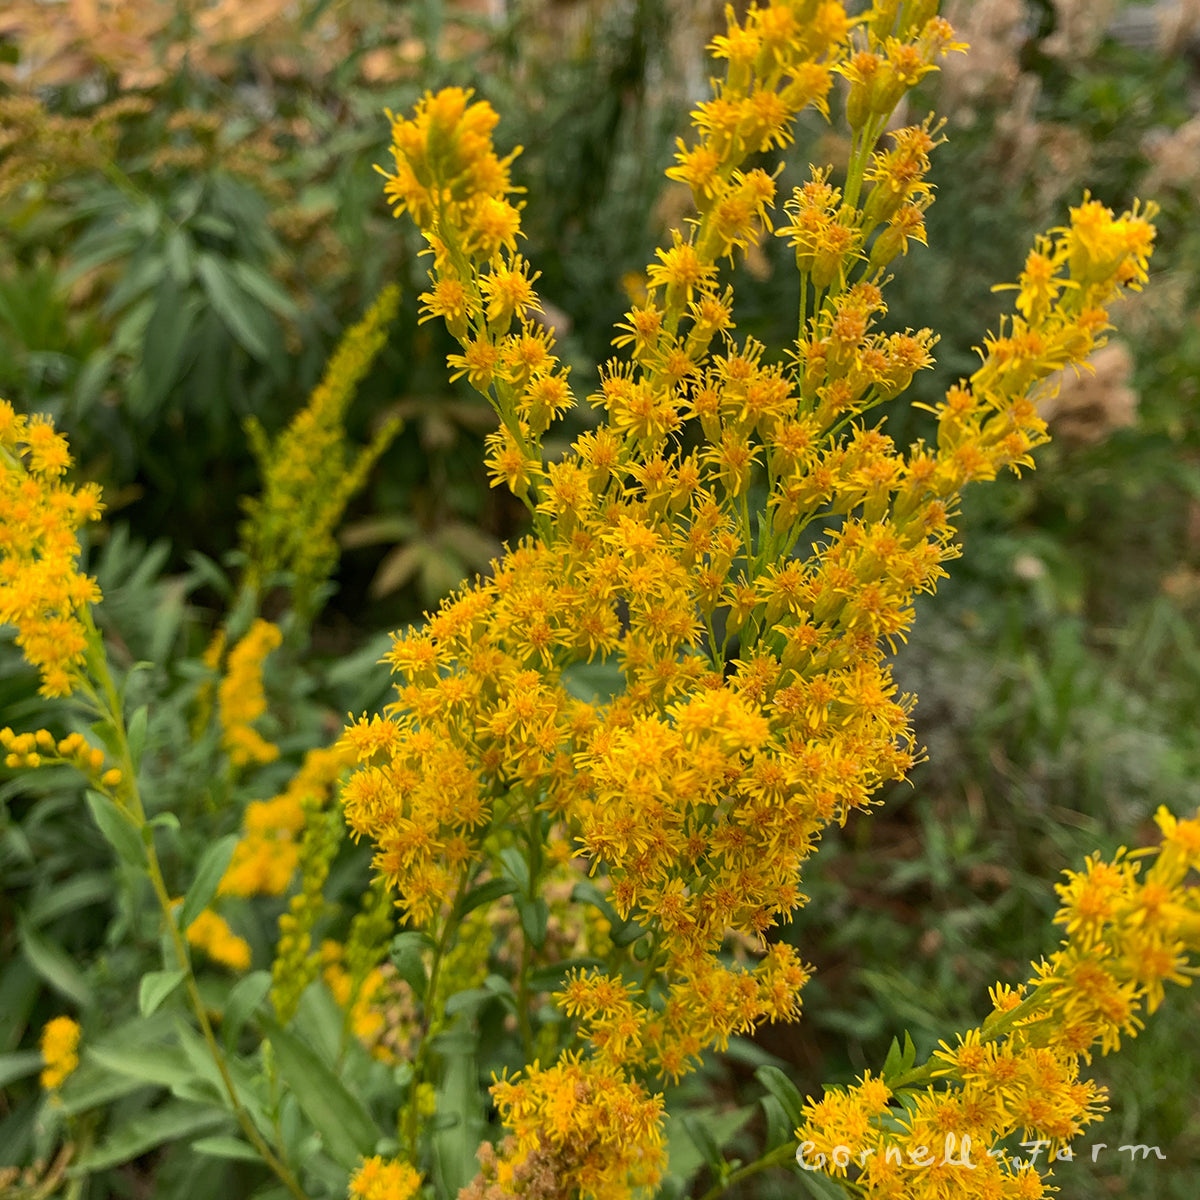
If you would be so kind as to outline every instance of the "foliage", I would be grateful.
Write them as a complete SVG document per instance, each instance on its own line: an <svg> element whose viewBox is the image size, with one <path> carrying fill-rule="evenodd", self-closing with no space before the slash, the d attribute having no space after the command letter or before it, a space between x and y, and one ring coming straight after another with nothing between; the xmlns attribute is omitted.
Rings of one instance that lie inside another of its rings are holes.
<svg viewBox="0 0 1200 1200"><path fill-rule="evenodd" d="M1187 982L1197 941L1197 824L1171 814L1196 809L1195 541L1182 514L1194 494L1193 199L1155 127L1183 123L1172 70L1117 44L1064 4L1014 42L966 11L977 53L964 73L933 4L874 4L855 31L835 2L758 6L713 42L726 74L679 145L667 193L654 184L679 94L653 85L683 28L663 5L620 4L570 31L534 4L479 22L441 6L287 6L130 5L125 41L95 36L83 6L36 42L40 5L12 4L0 26L20 52L0 155L13 266L0 287L0 371L19 408L60 417L88 474L182 500L166 526L106 485L129 524L97 525L99 488L65 483L69 456L51 421L0 408L4 470L0 612L18 636L0 649L5 773L0 789L0 1195L488 1196L765 1195L1040 1195L1043 1185L1169 1195L1196 1135L1185 1103L1196 1039L1163 984ZM1102 345L1110 293L1145 280L1152 227L1131 200L1153 158L1170 301L1113 309L1140 356L1096 358L1099 401L1054 372ZM388 198L415 218L430 254L382 226L365 167L382 140L339 123L392 106ZM1112 1141L1166 1145L1172 1164L1069 1161L1068 1142L1100 1117L1109 1082ZM895 1172L887 1151L941 1150L946 1132L1009 1157ZM341 614L326 609L339 551L400 543L347 587ZM1020 274L1015 311L972 359L968 340L994 316L991 280ZM391 639L366 633L406 589L435 612ZM575 406L623 289L632 302L587 409ZM1056 434L1031 480L992 478L1029 460L1049 421ZM834 134L817 143L803 104L834 109ZM378 459L367 511L338 526ZM327 358L324 337L380 298ZM815 167L774 166L794 136ZM648 269L631 276L661 224L669 230ZM803 984L811 1039L791 1032ZM398 274L410 299L390 338ZM1140 424L1126 424L1131 386L1143 393Z"/></svg>

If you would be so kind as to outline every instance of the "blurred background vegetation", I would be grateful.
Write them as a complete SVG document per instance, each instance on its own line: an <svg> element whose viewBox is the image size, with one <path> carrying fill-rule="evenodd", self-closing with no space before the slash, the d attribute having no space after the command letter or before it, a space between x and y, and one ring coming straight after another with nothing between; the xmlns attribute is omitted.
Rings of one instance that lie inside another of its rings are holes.
<svg viewBox="0 0 1200 1200"><path fill-rule="evenodd" d="M162 667L146 686L167 697L190 679L236 560L239 497L257 489L246 419L275 435L304 401L337 339L389 281L403 286L402 312L348 419L350 441L365 442L391 417L405 422L344 525L337 587L312 632L329 668L285 683L297 699L284 733L380 702L379 632L413 620L524 530L522 509L486 485L480 446L493 418L468 391L445 383L446 336L415 313L426 270L413 232L388 216L374 164L383 161L389 133L384 115L449 82L474 87L501 112L500 142L519 146L527 247L582 398L664 229L687 215L686 200L661 174L708 77L703 52L724 7L711 0L214 0L210 3L8 0L0 14L0 392L26 411L49 411L69 435L83 476L102 481L109 506L104 543L93 552L110 626L130 655ZM1062 222L1085 189L1118 209L1139 195L1163 207L1152 284L1115 317L1121 331L1084 377L1067 379L1048 414L1055 437L1032 475L967 495L961 519L964 552L938 596L926 600L896 669L903 689L918 694L917 727L929 758L877 813L832 837L805 879L811 901L788 934L818 968L801 1026L769 1033L686 1085L748 1149L763 1119L752 1067L773 1054L809 1092L881 1064L892 1035L908 1028L922 1053L971 1022L997 978L1015 982L1051 943L1052 879L1091 852L1141 842L1160 803L1180 812L1200 802L1200 15L1197 4L980 0L948 8L973 51L932 79L908 114L944 113L948 141L935 152L928 243L893 265L889 321L939 331L938 368L914 385L925 402L973 366L975 346L1007 303L990 285L1016 277L1034 232ZM1104 1154L1062 1169L1060 1196L1193 1197L1200 1164L1200 1037L1193 994L1175 994L1142 1038L1096 1068L1113 1093ZM0 960L31 951L15 930L49 858L56 878L90 878L101 849L83 847L44 805L3 783L10 804L0 824ZM780 242L751 249L738 326L774 346L794 336L795 286ZM50 1012L42 966L0 995L0 1054L17 1048ZM785 189L816 164L845 159L841 130L813 120L801 129ZM35 684L0 646L0 703L9 722L36 720ZM71 948L101 934L62 909L42 913L44 932ZM923 413L893 412L888 430L901 441L923 436ZM793 1195L792 1178L755 1180L745 1195ZM1118 1144L1158 1144L1166 1160L1131 1163ZM186 794L193 770L163 753L160 768ZM674 1163L701 1165L698 1149L677 1143ZM161 720L187 723L182 702Z"/></svg>

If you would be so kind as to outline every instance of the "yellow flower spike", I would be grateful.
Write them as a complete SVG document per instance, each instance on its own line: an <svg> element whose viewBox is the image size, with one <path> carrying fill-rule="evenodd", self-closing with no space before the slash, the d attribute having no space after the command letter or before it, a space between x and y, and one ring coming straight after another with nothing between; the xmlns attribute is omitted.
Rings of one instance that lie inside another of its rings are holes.
<svg viewBox="0 0 1200 1200"><path fill-rule="evenodd" d="M399 213L407 210L422 227L432 225L445 211L456 214L455 225L465 226L468 221L478 221L477 235L489 228L495 231L495 220L487 216L489 199L501 201L511 190L508 167L517 152L501 161L491 146L491 133L499 119L493 109L484 101L468 104L472 93L460 88L448 88L419 100L411 121L392 119L393 155L397 171L392 175L378 167L387 180L384 193ZM485 259L490 258L499 246L483 247ZM510 235L506 231L499 244L506 244ZM507 231L510 218L506 215L503 222Z"/></svg>
<svg viewBox="0 0 1200 1200"><path fill-rule="evenodd" d="M319 383L304 406L272 444L256 421L248 421L248 432L263 481L261 495L243 500L247 515L240 532L242 549L247 559L246 582L258 589L281 572L290 574L293 606L305 617L310 615L316 594L333 570L340 552L335 533L347 503L365 483L370 470L400 428L397 420L384 423L369 444L352 457L345 438L344 417L359 385L387 342L387 327L399 311L400 293L396 286L385 286L362 318L343 334ZM215 670L224 649L224 631L219 631L206 654L205 662ZM263 751L257 743L244 749L250 759ZM206 695L198 710L206 717Z"/></svg>
<svg viewBox="0 0 1200 1200"><path fill-rule="evenodd" d="M244 636L230 651L225 675L218 686L219 715L223 731L223 743L233 765L239 767L270 762L278 756L278 748L264 739L250 724L266 713L267 705L262 683L263 664L268 654L282 643L282 633L276 625L258 617Z"/></svg>
<svg viewBox="0 0 1200 1200"><path fill-rule="evenodd" d="M536 301L533 271L503 243L485 262L473 238L484 198L508 200L504 173L449 176L469 98L426 99L395 136L396 192L422 225L434 259L424 315L443 315L461 346L450 368L490 394L501 425L488 439L488 471L528 501L537 531L389 653L397 690L383 730L355 726L343 739L358 763L341 796L352 833L373 843L376 871L407 920L442 940L460 894L500 870L492 823L535 812L574 843L619 916L642 923L648 949L628 987L607 976L572 977L558 1001L579 1023L579 1050L496 1083L495 1100L512 1135L483 1178L513 1181L551 1159L566 1189L615 1200L654 1182L661 1160L654 1095L636 1080L681 1077L709 1051L769 1020L795 1018L807 970L765 937L803 902L798 873L824 827L870 805L882 782L905 777L918 755L910 728L911 698L897 694L887 659L909 630L915 595L933 590L955 548L951 516L963 485L1023 465L1046 434L1034 404L1039 381L1103 337L1110 294L1143 273L1150 242L1138 216L1100 236L1126 247L1102 278L1072 279L1069 232L1040 243L1018 288L1018 317L987 340L982 366L938 407L938 444L904 452L863 417L932 363L932 331L883 332L882 267L923 239L930 153L941 133L934 121L898 130L877 150L883 107L956 45L929 3L878 4L859 20L828 0L756 6L714 45L729 67L669 174L691 186L698 216L661 249L613 342L624 357L604 365L593 403L602 422L550 465L540 438L571 397L548 334L532 333L524 314ZM914 1107L908 1130L913 1142L960 1118L980 1135L1015 1123L1065 1140L1092 1117L1100 1097L1072 1074L1073 1056L1137 1031L1140 1003L1184 971L1164 920L1186 944L1194 913L1151 889L1132 896L1120 865L1114 894L1101 877L1080 889L1070 935L1079 945L1038 969L1033 992L1053 997L1063 1020L1056 1035L1002 988L979 1046L999 1029L1011 1040L974 1063L979 1080ZM824 106L832 74L859 75L863 124L843 190L819 170L790 198L782 228L803 273L797 343L783 363L752 340L734 342L732 290L718 281L719 261L772 227L775 174L744 159L788 142L800 106ZM887 1083L864 1076L859 1094L828 1105L822 1138L867 1126L887 1102ZM569 694L563 672L599 654L620 670L623 686L586 704ZM1129 928L1120 950L1098 964L1091 953L1110 916ZM1042 1183L1036 1170L987 1183L1033 1195ZM870 1165L872 1187L896 1187L884 1166ZM719 956L732 937L747 961L732 965ZM749 510L754 481L767 485L767 506ZM938 1175L934 1195L961 1181Z"/></svg>
<svg viewBox="0 0 1200 1200"><path fill-rule="evenodd" d="M40 692L47 696L68 696L84 660L86 636L83 614L87 606L101 599L94 580L79 573L77 530L102 512L99 489L91 484L76 489L61 481L71 461L65 438L56 432L48 418L20 416L7 401L0 399L0 594L0 623L16 626L16 644L41 676Z"/></svg>
<svg viewBox="0 0 1200 1200"><path fill-rule="evenodd" d="M922 1145L941 1148L946 1131L953 1132L961 1154L950 1154L939 1186L957 1195L1039 1195L1044 1187L1043 1165L1104 1112L1104 1091L1078 1073L1097 1048L1104 1054L1119 1047L1121 1036L1135 1036L1142 1027L1141 1010L1152 1012L1162 1003L1165 982L1189 985L1200 946L1200 887L1183 885L1183 874L1163 877L1157 867L1176 849L1171 838L1183 824L1200 828L1200 819L1183 822L1161 809L1157 817L1163 837L1159 845L1131 857L1120 851L1111 862L1090 856L1081 872L1070 871L1058 890L1064 904L1055 920L1066 929L1067 941L1050 959L1037 965L1030 985L1016 989L1001 984L992 989L993 1015L983 1026L958 1036L956 1047L943 1042L924 1072L937 1083L918 1092L899 1130L861 1121L870 1114L865 1085L808 1104L798 1134L807 1162L841 1143L871 1154L848 1173L866 1197L894 1196L894 1177L875 1168L893 1154L903 1162ZM1017 1171L984 1151L1018 1132L1024 1141L1045 1140L1051 1153L1046 1159ZM969 1136L977 1152L961 1158L963 1136ZM1142 858L1154 859L1144 883L1139 879ZM1022 1003L1029 1011L1023 1020L1016 1019Z"/></svg>
<svg viewBox="0 0 1200 1200"><path fill-rule="evenodd" d="M78 1049L81 1033L80 1027L72 1018L61 1016L52 1019L42 1029L39 1043L44 1062L40 1078L41 1086L47 1090L54 1091L60 1088L67 1078L79 1066Z"/></svg>

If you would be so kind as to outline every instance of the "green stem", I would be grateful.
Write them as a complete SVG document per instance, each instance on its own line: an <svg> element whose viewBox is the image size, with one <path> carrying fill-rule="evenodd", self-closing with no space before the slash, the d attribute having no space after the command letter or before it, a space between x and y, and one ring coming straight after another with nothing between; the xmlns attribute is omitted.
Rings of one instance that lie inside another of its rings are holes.
<svg viewBox="0 0 1200 1200"><path fill-rule="evenodd" d="M522 949L517 1001L518 1010L517 1014L525 1060L531 1063L533 1056L533 1044L532 1023L529 1011L531 997L528 982L528 975L535 950L522 921ZM528 900L532 904L537 900L539 889L538 885L542 868L540 815L535 804L532 809L528 834L529 846L528 870L529 874Z"/></svg>
<svg viewBox="0 0 1200 1200"><path fill-rule="evenodd" d="M517 1015L524 1058L527 1063L531 1062L533 1046L532 1025L529 1013L530 999L528 976L531 957L531 946L527 935L522 931L523 937L517 996Z"/></svg>
<svg viewBox="0 0 1200 1200"><path fill-rule="evenodd" d="M867 123L855 136L853 140L851 157L848 165L846 185L843 196L844 203L857 209L859 196L865 177L865 173L870 157L887 122L887 117L880 117Z"/></svg>
<svg viewBox="0 0 1200 1200"><path fill-rule="evenodd" d="M110 672L100 637L89 610L85 609L83 618L89 644L88 664L100 688L100 695L90 685L82 688L96 707L101 718L111 729L117 752L116 758L123 777L117 796L142 833L146 856L146 871L160 908L177 965L183 973L186 994L204 1041L216 1067L235 1119L242 1131L264 1161L296 1200L309 1199L289 1167L268 1145L242 1104L223 1052L217 1040L195 977L184 937L180 929L157 855L152 836L147 836L148 827L118 693Z"/></svg>
<svg viewBox="0 0 1200 1200"><path fill-rule="evenodd" d="M994 1014L985 1021L981 1029L981 1040L988 1042L996 1041L1005 1036L1021 1021L1033 1015L1045 1003L1046 998L1041 989L1036 989L1011 1010L998 1016ZM932 1082L936 1060L931 1059L924 1064L887 1083L893 1092L903 1088L909 1089Z"/></svg>
<svg viewBox="0 0 1200 1200"><path fill-rule="evenodd" d="M430 1035L435 1023L434 1014L439 1007L437 991L442 964L458 924L453 918L470 877L470 864L464 867L440 935L435 946L426 987L420 1043L414 1061L408 1106L405 1116L404 1138L407 1143L408 1154L411 1162L418 1161L419 1109L419 1088L423 1082L428 1063Z"/></svg>
<svg viewBox="0 0 1200 1200"><path fill-rule="evenodd" d="M716 1183L702 1196L700 1200L714 1200L730 1187L764 1171L772 1167L781 1167L786 1163L794 1159L796 1152L796 1146L792 1144L785 1144L774 1149L755 1161L732 1172Z"/></svg>

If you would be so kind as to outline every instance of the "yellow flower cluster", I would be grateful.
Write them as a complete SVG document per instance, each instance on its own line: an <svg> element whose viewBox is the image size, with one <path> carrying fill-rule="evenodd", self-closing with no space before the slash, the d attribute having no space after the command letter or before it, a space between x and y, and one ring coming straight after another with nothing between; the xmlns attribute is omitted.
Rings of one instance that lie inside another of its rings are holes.
<svg viewBox="0 0 1200 1200"><path fill-rule="evenodd" d="M203 912L187 927L186 936L189 944L204 952L211 960L238 972L243 972L249 969L251 962L251 950L247 941L234 933L225 919L209 908Z"/></svg>
<svg viewBox="0 0 1200 1200"><path fill-rule="evenodd" d="M304 615L312 611L316 593L337 563L338 548L334 532L348 502L363 485L371 468L400 428L398 422L388 422L352 463L348 458L343 418L356 390L386 342L388 325L398 312L400 296L398 287L385 287L364 317L344 334L307 404L272 445L258 422L251 420L247 428L263 479L263 495L244 501L247 517L240 536L247 559L247 582L257 589L277 572L290 572L293 606Z"/></svg>
<svg viewBox="0 0 1200 1200"><path fill-rule="evenodd" d="M549 1153L559 1161L559 1194L594 1196L601 1199L628 1195L631 1188L656 1186L661 1177L663 1099L599 1060L583 1061L570 1053L545 1070L535 1063L522 1080L500 1079L492 1090L498 1107L515 1140L497 1166L497 1184L509 1190L518 1166L531 1156Z"/></svg>
<svg viewBox="0 0 1200 1200"><path fill-rule="evenodd" d="M439 937L457 896L503 869L486 837L489 827L530 829L527 894L538 895L547 877L546 842L568 838L607 881L612 907L644 932L627 971L578 974L561 996L582 1048L495 1087L496 1105L516 1136L496 1170L545 1154L584 1196L620 1197L655 1178L662 1156L655 1097L640 1081L681 1076L707 1050L768 1020L794 1019L807 972L791 950L776 944L754 966L731 964L722 949L729 938L759 944L803 902L799 872L825 826L869 805L880 784L903 777L914 760L909 697L897 694L887 656L910 626L915 595L933 590L955 548L950 517L963 485L1030 464L1030 451L1047 437L1033 399L1040 380L1087 355L1106 329L1106 302L1144 279L1154 228L1136 211L1118 218L1089 199L1034 252L1019 283L1018 313L984 348L982 366L937 406L937 444L900 448L861 415L902 392L931 359L931 331L884 333L883 265L924 236L929 156L939 138L929 122L883 135L891 105L957 43L933 4L876 3L858 19L828 0L756 5L713 45L729 67L714 99L695 111L696 145L681 148L671 175L691 185L697 215L648 268L646 293L625 316L592 403L604 416L556 462L542 457L541 435L572 399L547 331L533 324L535 275L515 251L519 223L506 160L492 150L493 111L457 89L425 97L410 120L394 120L389 198L419 222L434 257L425 314L443 317L464 350L450 365L490 399L501 422L489 448L489 468L534 510L536 531L418 628L396 637L389 657L398 691L386 714L352 724L342 741L360 765L342 791L351 831L376 843L375 863L408 920ZM732 289L721 282L719 261L771 229L776 174L746 165L750 157L788 143L795 114L808 103L824 110L833 74L846 75L855 148L844 192L818 170L785 207L801 280L798 338L783 362L752 338L736 341ZM567 685L571 666L596 659L620 668L619 694L587 703Z"/></svg>
<svg viewBox="0 0 1200 1200"><path fill-rule="evenodd" d="M348 1195L351 1200L408 1200L420 1189L421 1175L408 1163L401 1160L386 1161L378 1155L364 1160L350 1180Z"/></svg>
<svg viewBox="0 0 1200 1200"><path fill-rule="evenodd" d="M219 716L223 734L222 743L235 767L269 763L278 757L278 747L264 739L251 724L266 712L267 706L262 681L263 663L270 652L282 643L282 633L276 625L258 617L249 630L230 651L225 672L218 689Z"/></svg>
<svg viewBox="0 0 1200 1200"><path fill-rule="evenodd" d="M1200 949L1200 887L1182 885L1189 871L1200 868L1200 817L1180 821L1164 807L1155 815L1162 837L1152 864L1141 880L1140 861L1149 852L1119 853L1110 864L1092 856L1082 872L1067 872L1067 881L1057 887L1062 904L1055 922L1066 927L1065 947L1039 967L1034 985L1045 998L1038 1020L1056 1026L1067 1046L1076 1046L1089 1063L1088 1047L1098 1043L1104 1053L1117 1048L1122 1031L1133 1037L1141 1026L1136 1017L1143 1002L1152 1014L1163 1001L1165 982L1190 985L1188 955Z"/></svg>
<svg viewBox="0 0 1200 1200"><path fill-rule="evenodd" d="M392 1064L411 1059L419 1031L416 1011L409 985L398 978L390 964L372 967L359 979L350 968L346 947L332 940L325 940L320 947L321 975L338 1006L346 1015L349 1030L372 1056L382 1062Z"/></svg>
<svg viewBox="0 0 1200 1200"><path fill-rule="evenodd" d="M11 728L0 729L0 749L5 750L4 765L10 769L27 768L64 763L74 767L87 777L93 786L108 789L119 787L122 779L120 768L104 768L105 757L102 751L89 745L80 733L72 733L58 740L48 729L40 729L33 733L15 734Z"/></svg>
<svg viewBox="0 0 1200 1200"><path fill-rule="evenodd" d="M218 895L249 897L258 895L279 896L287 891L297 867L299 854L298 837L305 825L304 800L312 796L321 808L329 802L335 782L352 760L343 748L336 746L314 748L308 751L299 770L282 793L267 800L249 802L243 815L241 837L218 888Z"/></svg>
<svg viewBox="0 0 1200 1200"><path fill-rule="evenodd" d="M538 275L516 251L520 211L507 197L513 192L508 169L517 152L501 160L492 146L491 133L499 118L486 102L470 103L470 92L451 87L419 102L412 120L392 118L394 173L386 175L385 193L398 213L408 211L426 236L434 262L431 291L421 294L423 319L442 317L462 346L463 354L449 356L453 379L462 377L489 399L501 420L501 429L489 436L487 462L495 484L505 483L528 503L529 491L541 474L540 440L556 417L574 404L566 373L552 352L554 341L549 329L533 320L540 308L533 286Z"/></svg>
<svg viewBox="0 0 1200 1200"><path fill-rule="evenodd" d="M0 625L16 626L16 642L28 662L40 672L42 695L65 696L73 689L72 677L83 663L86 641L84 610L101 597L95 581L79 572L77 530L101 514L100 489L92 483L75 489L61 479L72 462L66 441L47 418L18 415L10 403L0 398Z"/></svg>
<svg viewBox="0 0 1200 1200"><path fill-rule="evenodd" d="M69 1017L62 1016L51 1019L42 1029L39 1045L45 1064L40 1076L41 1086L48 1090L57 1090L79 1065L78 1048L81 1033L79 1025Z"/></svg>
<svg viewBox="0 0 1200 1200"><path fill-rule="evenodd" d="M128 93L97 107L84 116L63 116L34 94L23 95L10 90L10 80L6 79L4 96L0 100L0 198L11 198L33 185L46 189L65 180L77 179L81 173L101 172L115 160L124 122L147 112L154 106L148 97ZM12 37L13 25L8 21L11 6L5 5L5 39Z"/></svg>
<svg viewBox="0 0 1200 1200"><path fill-rule="evenodd" d="M993 988L993 1012L982 1026L959 1036L954 1047L943 1042L927 1075L950 1085L910 1093L905 1085L903 1110L890 1108L892 1088L868 1073L857 1087L828 1093L806 1107L804 1125L797 1131L804 1163L853 1180L863 1195L881 1200L937 1200L950 1195L968 1200L1032 1200L1046 1193L1051 1163L1071 1160L1070 1141L1103 1110L1104 1089L1080 1077L1080 1062L1118 1047L1122 1034L1133 1036L1141 1027L1140 1010L1154 1011L1162 1001L1164 981L1188 985L1199 968L1193 959L1200 951L1200 886L1184 884L1188 872L1200 868L1200 817L1181 821L1162 808L1156 818L1162 833L1160 846L1131 855L1121 850L1110 863L1092 856L1082 872L1069 871L1058 891L1063 903L1055 919L1068 933L1059 951L1036 966L1028 988ZM1042 1142L1041 1168L1026 1155L1020 1165L1003 1153L988 1154L1019 1132L1024 1143ZM1139 859L1153 854L1153 862L1143 876Z"/></svg>

